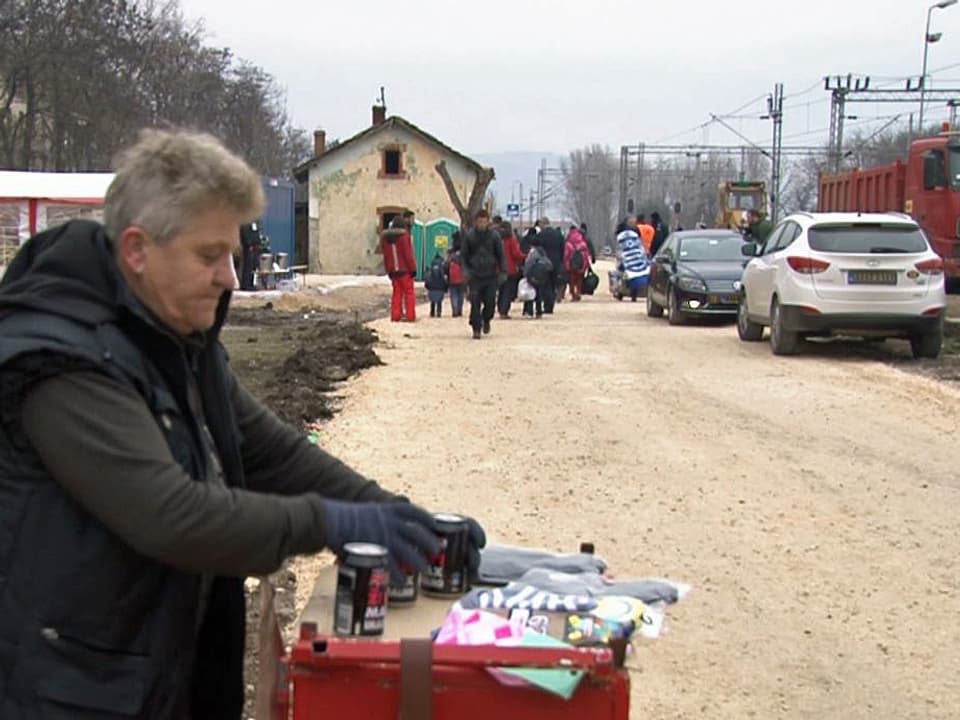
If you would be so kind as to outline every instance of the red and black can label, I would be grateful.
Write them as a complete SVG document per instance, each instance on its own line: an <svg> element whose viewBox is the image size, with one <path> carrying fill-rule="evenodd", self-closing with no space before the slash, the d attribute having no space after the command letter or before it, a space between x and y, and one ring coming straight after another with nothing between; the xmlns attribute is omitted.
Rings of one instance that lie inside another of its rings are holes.
<svg viewBox="0 0 960 720"><path fill-rule="evenodd" d="M357 565L370 565L369 557L359 562L347 552L338 569L338 578L334 601L334 632L341 635L356 636L374 636L383 635L386 619L389 576L385 565L370 567ZM382 559L386 560L386 551Z"/></svg>
<svg viewBox="0 0 960 720"><path fill-rule="evenodd" d="M441 547L440 551L430 559L427 569L421 574L421 587L425 593L446 596L457 596L465 594L470 589L467 565L468 530L466 521L462 517L448 514L435 515Z"/></svg>

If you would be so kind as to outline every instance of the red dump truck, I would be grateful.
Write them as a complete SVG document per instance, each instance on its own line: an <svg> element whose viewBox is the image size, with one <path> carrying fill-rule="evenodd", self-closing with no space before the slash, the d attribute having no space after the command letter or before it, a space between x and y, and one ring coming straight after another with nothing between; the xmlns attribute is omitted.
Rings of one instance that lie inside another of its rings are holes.
<svg viewBox="0 0 960 720"><path fill-rule="evenodd" d="M918 222L927 234L933 250L943 258L948 281L955 287L960 279L960 133L946 129L936 136L917 139L911 143L906 161L865 169L858 169L835 175L821 175L819 181L818 212L904 212Z"/></svg>

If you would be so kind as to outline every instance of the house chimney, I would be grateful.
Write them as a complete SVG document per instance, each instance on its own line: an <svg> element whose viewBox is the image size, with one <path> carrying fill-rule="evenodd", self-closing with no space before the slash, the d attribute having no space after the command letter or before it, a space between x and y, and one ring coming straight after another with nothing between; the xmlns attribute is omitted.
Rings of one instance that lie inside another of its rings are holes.
<svg viewBox="0 0 960 720"><path fill-rule="evenodd" d="M378 126L382 124L386 121L386 109L385 105L374 105L372 108L372 126Z"/></svg>
<svg viewBox="0 0 960 720"><path fill-rule="evenodd" d="M314 157L318 157L324 154L325 150L325 131L319 129L314 131Z"/></svg>

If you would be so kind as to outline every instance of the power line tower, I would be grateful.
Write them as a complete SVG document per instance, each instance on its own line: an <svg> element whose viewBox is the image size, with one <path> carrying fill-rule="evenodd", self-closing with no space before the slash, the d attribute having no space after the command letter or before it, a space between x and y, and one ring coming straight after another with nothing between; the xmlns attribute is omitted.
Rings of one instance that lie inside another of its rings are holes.
<svg viewBox="0 0 960 720"><path fill-rule="evenodd" d="M824 78L824 88L832 93L828 152L833 172L838 172L844 156L843 145L844 120L857 118L846 114L846 104L850 102L865 103L919 103L922 95L926 102L939 102L949 104L960 99L960 88L923 89L922 79L906 78L904 88L870 88L871 80L869 76L856 76L848 74L844 76L828 76ZM919 127L921 133L925 130Z"/></svg>
<svg viewBox="0 0 960 720"><path fill-rule="evenodd" d="M776 83L773 95L768 96L767 100L768 112L762 119L771 119L773 123L773 131L771 161L771 176L770 197L771 221L777 223L780 198L780 193L782 154L783 93L783 83Z"/></svg>

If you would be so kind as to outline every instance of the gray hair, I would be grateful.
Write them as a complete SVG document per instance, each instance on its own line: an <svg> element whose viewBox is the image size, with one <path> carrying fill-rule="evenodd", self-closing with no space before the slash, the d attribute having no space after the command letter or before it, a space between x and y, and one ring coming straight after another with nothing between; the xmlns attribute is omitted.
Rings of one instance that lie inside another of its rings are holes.
<svg viewBox="0 0 960 720"><path fill-rule="evenodd" d="M208 134L183 130L166 130L148 129L142 131L137 142L119 155L115 164L116 174L107 191L104 204L104 221L108 234L116 241L129 226L140 226L158 242L169 241L205 210L224 208L241 216L244 223L259 218L266 204L259 177L246 162L226 149L220 141Z"/></svg>

